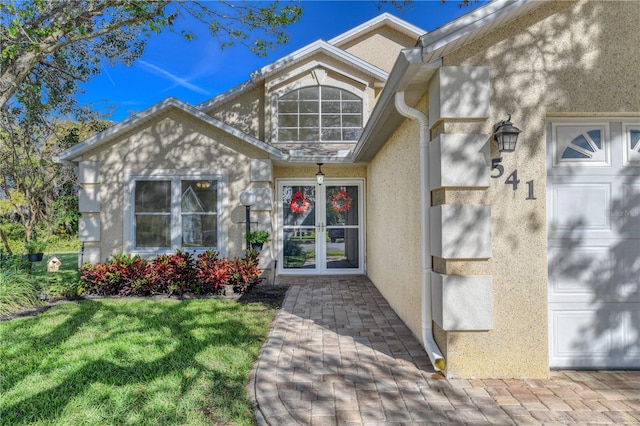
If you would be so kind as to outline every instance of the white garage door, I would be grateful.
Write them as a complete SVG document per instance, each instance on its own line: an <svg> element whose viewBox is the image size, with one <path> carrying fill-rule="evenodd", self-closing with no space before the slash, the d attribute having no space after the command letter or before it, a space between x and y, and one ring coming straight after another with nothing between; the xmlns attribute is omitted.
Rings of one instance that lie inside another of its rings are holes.
<svg viewBox="0 0 640 426"><path fill-rule="evenodd" d="M550 124L550 139L548 147L548 190L547 195L548 225L550 364L556 368L640 368L640 119L633 120L587 121L558 121Z"/></svg>

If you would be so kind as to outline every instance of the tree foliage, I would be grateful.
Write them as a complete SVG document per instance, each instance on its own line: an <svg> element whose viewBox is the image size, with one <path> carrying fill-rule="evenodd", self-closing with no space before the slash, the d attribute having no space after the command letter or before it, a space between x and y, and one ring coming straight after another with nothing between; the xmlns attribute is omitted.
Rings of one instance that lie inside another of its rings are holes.
<svg viewBox="0 0 640 426"><path fill-rule="evenodd" d="M190 15L206 25L223 48L238 43L248 46L255 53L264 56L273 45L287 42L285 30L288 25L298 20L301 15L301 8L290 5L280 6L279 2L212 2L121 0L11 0L0 4L0 107L6 105L12 97L29 90L41 90L43 98L65 96L77 92L79 82L84 82L97 73L103 63L131 63L142 54L147 36L158 33L164 29L176 31L189 40L194 35L189 29L181 29L174 26L179 15Z"/></svg>
<svg viewBox="0 0 640 426"><path fill-rule="evenodd" d="M38 120L29 114L22 114L19 109L4 108L0 110L0 214L16 218L25 228L25 240L31 239L38 223L46 223L48 232L57 224L71 230L77 223L77 216L74 220L73 204L65 197L76 195L76 176L72 169L53 162L52 157L61 151L79 142L92 134L107 128L111 123L97 120L83 124L64 121L56 121L56 118L46 115L42 117L35 113Z"/></svg>
<svg viewBox="0 0 640 426"><path fill-rule="evenodd" d="M179 28L176 23L181 15L188 15L207 26L222 48L241 43L259 55L265 55L273 45L287 42L286 27L300 18L301 8L289 5L280 6L278 2L217 2L121 0L0 0L0 214L16 216L25 228L25 238L29 240L38 222L44 222L51 228L55 223L71 230L76 220L72 201L65 197L75 195L76 180L72 170L52 162L52 156L106 127L89 106L79 104L77 94L81 92L83 84L99 73L104 64L131 63L142 55L147 37L165 30L173 31L190 40L194 36L188 28Z"/></svg>

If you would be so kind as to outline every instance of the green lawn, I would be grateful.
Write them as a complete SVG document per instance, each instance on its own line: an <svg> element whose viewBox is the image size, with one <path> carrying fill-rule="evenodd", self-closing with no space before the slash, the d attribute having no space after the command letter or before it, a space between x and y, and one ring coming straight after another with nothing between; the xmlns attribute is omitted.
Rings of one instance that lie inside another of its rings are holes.
<svg viewBox="0 0 640 426"><path fill-rule="evenodd" d="M0 323L0 425L205 425L220 424L247 425L256 423L246 389L248 375L276 312L260 304L245 304L230 300L204 299L183 301L173 300L111 299L68 302L35 316Z"/></svg>

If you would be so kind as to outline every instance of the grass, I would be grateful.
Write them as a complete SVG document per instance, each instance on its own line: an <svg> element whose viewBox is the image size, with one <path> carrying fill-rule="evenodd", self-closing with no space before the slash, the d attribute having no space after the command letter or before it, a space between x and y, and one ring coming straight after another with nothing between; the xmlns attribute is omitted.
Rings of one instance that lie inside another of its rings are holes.
<svg viewBox="0 0 640 426"><path fill-rule="evenodd" d="M37 278L43 283L45 292L51 297L63 296L68 297L78 296L79 280L80 275L78 271L78 252L71 253L51 253L45 254L42 262L34 262L32 268L32 275ZM47 260L55 255L62 263L58 272L47 273Z"/></svg>
<svg viewBox="0 0 640 426"><path fill-rule="evenodd" d="M44 261L31 263L24 261L23 268L14 263L8 262L0 269L0 317L10 315L18 311L41 305L40 294L45 294L50 298L79 296L79 274L77 268L77 253L63 253L55 255L62 261L60 271L53 273L47 272L47 261L49 256L45 256ZM12 261L23 261L23 255L17 255Z"/></svg>
<svg viewBox="0 0 640 426"><path fill-rule="evenodd" d="M255 422L246 387L248 375L276 312L258 303L245 304L230 300L208 299L182 301L172 300L109 299L70 302L50 309L36 317L23 318L0 323L0 424L5 425L216 425L220 424L249 425Z"/></svg>

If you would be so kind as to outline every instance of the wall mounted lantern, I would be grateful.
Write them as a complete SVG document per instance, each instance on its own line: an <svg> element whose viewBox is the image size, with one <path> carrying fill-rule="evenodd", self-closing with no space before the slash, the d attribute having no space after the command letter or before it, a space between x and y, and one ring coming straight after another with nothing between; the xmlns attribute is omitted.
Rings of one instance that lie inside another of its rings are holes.
<svg viewBox="0 0 640 426"><path fill-rule="evenodd" d="M251 230L250 223L250 214L251 206L256 203L256 195L250 190L244 190L240 195L240 201L245 207L245 214L246 228L245 232L246 246L247 251L250 247L249 234Z"/></svg>
<svg viewBox="0 0 640 426"><path fill-rule="evenodd" d="M321 169L321 165L322 167L323 163L317 163L317 164L319 168L317 173L316 174L316 180L318 184L318 185L322 185L324 182L324 176L325 176Z"/></svg>
<svg viewBox="0 0 640 426"><path fill-rule="evenodd" d="M493 136L498 145L499 151L504 152L513 152L515 149L519 133L521 133L521 130L514 126L511 122L511 114L508 114L508 117L506 121L501 121L494 126Z"/></svg>

